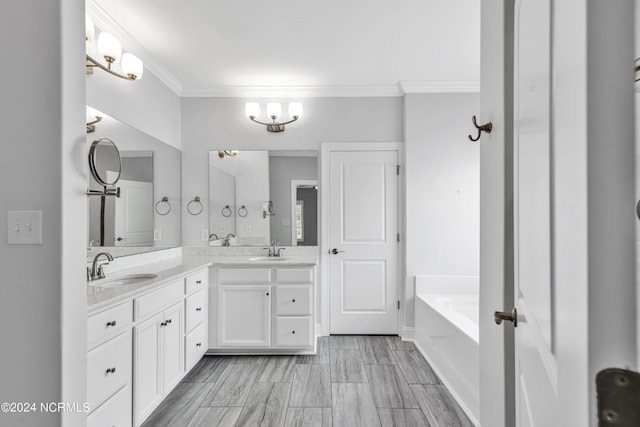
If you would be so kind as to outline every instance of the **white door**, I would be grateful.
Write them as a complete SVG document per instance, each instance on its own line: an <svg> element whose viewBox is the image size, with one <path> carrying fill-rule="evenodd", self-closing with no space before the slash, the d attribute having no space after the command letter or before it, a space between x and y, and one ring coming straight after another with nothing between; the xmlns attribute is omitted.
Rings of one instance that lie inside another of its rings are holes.
<svg viewBox="0 0 640 427"><path fill-rule="evenodd" d="M153 184L149 182L134 181L126 180L119 180L117 185L120 186L121 196L115 199L115 246L153 246Z"/></svg>
<svg viewBox="0 0 640 427"><path fill-rule="evenodd" d="M330 252L328 256L330 288L330 334L398 334L399 305L397 293L399 244L397 240L398 226L398 151L330 151L329 156L329 200L328 243Z"/></svg>

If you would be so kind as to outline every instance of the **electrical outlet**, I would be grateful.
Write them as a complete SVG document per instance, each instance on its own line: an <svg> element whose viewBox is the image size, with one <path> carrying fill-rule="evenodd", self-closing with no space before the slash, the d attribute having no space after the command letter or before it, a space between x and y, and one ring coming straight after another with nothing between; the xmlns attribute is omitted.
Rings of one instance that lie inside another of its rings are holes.
<svg viewBox="0 0 640 427"><path fill-rule="evenodd" d="M162 239L162 230L160 229L154 229L153 237L154 241L161 241Z"/></svg>
<svg viewBox="0 0 640 427"><path fill-rule="evenodd" d="M8 244L13 245L37 245L43 243L42 228L42 211L8 211L7 215L8 239Z"/></svg>
<svg viewBox="0 0 640 427"><path fill-rule="evenodd" d="M204 241L209 241L209 230L207 229L201 229L201 240Z"/></svg>

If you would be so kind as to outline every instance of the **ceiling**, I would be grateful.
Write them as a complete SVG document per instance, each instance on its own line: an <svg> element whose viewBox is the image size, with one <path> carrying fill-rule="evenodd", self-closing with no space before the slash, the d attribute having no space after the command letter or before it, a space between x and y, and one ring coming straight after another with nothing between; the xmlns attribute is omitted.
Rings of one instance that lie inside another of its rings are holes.
<svg viewBox="0 0 640 427"><path fill-rule="evenodd" d="M180 0L87 0L87 11L98 27L112 33L122 40L124 48L142 58L147 68L182 96L237 96L250 92L287 91L336 95L363 92L392 95L400 90L398 84L413 88L478 84L480 71L480 0L326 0L319 2L304 0Z"/></svg>

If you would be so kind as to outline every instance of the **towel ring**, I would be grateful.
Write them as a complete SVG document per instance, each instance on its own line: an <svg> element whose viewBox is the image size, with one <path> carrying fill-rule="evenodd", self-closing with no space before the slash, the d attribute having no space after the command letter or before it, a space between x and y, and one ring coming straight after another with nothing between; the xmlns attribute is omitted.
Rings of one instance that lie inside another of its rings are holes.
<svg viewBox="0 0 640 427"><path fill-rule="evenodd" d="M155 212L159 215L164 216L170 213L171 209L171 205L169 201L168 197L164 196L162 199L155 204Z"/></svg>
<svg viewBox="0 0 640 427"><path fill-rule="evenodd" d="M232 213L232 211L228 204L221 210L222 217L230 217Z"/></svg>
<svg viewBox="0 0 640 427"><path fill-rule="evenodd" d="M238 216L242 217L246 217L248 215L248 211L244 204L238 210Z"/></svg>
<svg viewBox="0 0 640 427"><path fill-rule="evenodd" d="M187 210L189 214L194 215L199 215L202 211L204 209L199 196L195 196L193 200L190 201L187 205ZM194 207L190 206L195 203Z"/></svg>

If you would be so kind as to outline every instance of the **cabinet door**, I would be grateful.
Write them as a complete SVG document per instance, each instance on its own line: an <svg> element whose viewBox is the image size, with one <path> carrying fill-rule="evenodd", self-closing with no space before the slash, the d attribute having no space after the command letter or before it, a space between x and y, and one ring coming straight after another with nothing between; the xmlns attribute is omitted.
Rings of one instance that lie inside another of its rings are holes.
<svg viewBox="0 0 640 427"><path fill-rule="evenodd" d="M139 425L153 410L162 399L161 368L161 327L160 325L163 320L163 314L158 314L141 323L134 328L134 413L135 425Z"/></svg>
<svg viewBox="0 0 640 427"><path fill-rule="evenodd" d="M184 323L183 316L183 303L181 302L173 306L163 312L163 319L160 325L162 337L162 355L161 359L162 369L162 378L163 392L168 393L180 380L182 376L184 366L183 359L184 355L183 338Z"/></svg>
<svg viewBox="0 0 640 427"><path fill-rule="evenodd" d="M219 293L218 306L218 315L219 347L265 347L270 346L271 294L271 285L221 285L217 288Z"/></svg>

